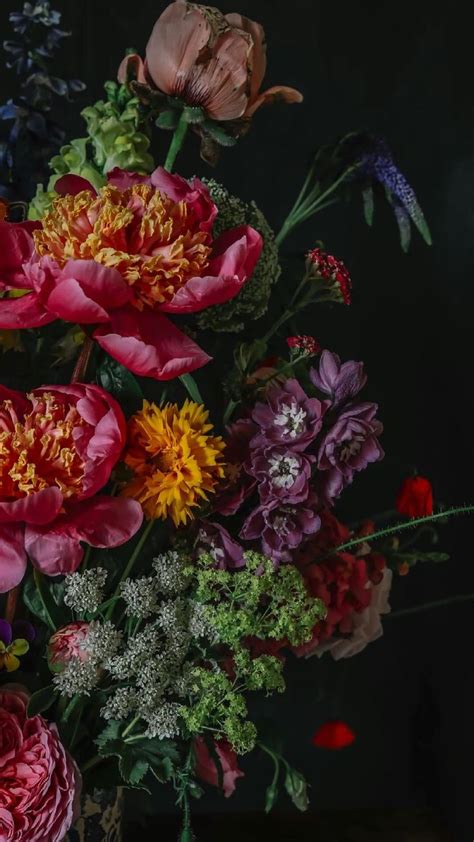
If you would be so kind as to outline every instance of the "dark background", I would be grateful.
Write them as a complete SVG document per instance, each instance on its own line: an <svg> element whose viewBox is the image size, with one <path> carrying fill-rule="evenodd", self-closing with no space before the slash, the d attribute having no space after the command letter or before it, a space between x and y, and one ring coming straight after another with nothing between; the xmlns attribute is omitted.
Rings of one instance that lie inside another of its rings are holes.
<svg viewBox="0 0 474 842"><path fill-rule="evenodd" d="M242 198L255 199L278 229L298 191L315 148L351 130L366 129L386 137L403 172L414 186L431 227L434 245L429 249L416 234L408 255L401 253L395 221L384 203L377 206L373 231L364 226L360 202L328 209L293 235L283 247L291 253L302 253L320 239L349 266L355 286L352 307L308 313L306 329L344 357L365 360L369 376L368 399L379 401L385 426L386 461L367 472L345 496L345 509L356 515L390 508L401 477L413 465L432 479L438 500L451 505L472 500L473 437L471 392L474 243L474 123L471 62L471 30L460 3L444 4L438 11L432 3L324 2L317 0L220 0L223 12L239 11L264 23L269 43L268 84L290 84L305 92L304 104L260 111L249 135L223 155L214 176ZM472 839L473 693L472 606L466 603L385 622L385 636L345 665L326 660L289 663L287 694L266 703L284 735L286 754L310 779L313 808L335 809L439 806L458 840ZM66 78L76 76L88 83L80 105L101 98L104 79L113 78L125 48L134 46L142 53L153 23L165 5L155 0L58 0L52 5L64 12L63 25L74 32L59 57L56 72ZM392 602L394 609L473 591L472 522L464 518L443 529L440 548L452 554L446 565L419 566L395 586ZM310 745L313 732L330 714L346 719L359 735L354 746L341 753L322 753ZM272 772L263 758L243 762L248 777L240 782L231 806L235 810L259 809ZM182 175L212 175L191 141L177 164ZM78 107L61 105L61 120L71 138L85 134ZM1 0L0 35L8 38L7 16L22 3ZM169 137L157 132L153 149L157 163L163 162ZM0 102L16 89L13 75L0 74ZM222 809L225 803L216 797L200 809ZM154 803L157 810L170 807L171 801Z"/></svg>

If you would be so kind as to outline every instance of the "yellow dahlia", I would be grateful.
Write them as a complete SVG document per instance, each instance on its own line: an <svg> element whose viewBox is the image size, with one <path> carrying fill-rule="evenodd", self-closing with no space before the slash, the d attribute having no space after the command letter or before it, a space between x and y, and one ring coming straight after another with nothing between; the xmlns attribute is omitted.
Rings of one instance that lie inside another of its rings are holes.
<svg viewBox="0 0 474 842"><path fill-rule="evenodd" d="M129 445L125 454L125 461L135 476L123 490L124 494L140 502L148 519L163 519L170 516L176 526L194 517L192 510L208 499L208 494L214 492L217 483L224 475L224 465L222 455L225 445L221 437L209 435L214 426L208 422L209 413L199 404L187 400L181 408L174 404L168 404L161 408L155 404L144 401L143 408L130 419L129 426Z"/></svg>

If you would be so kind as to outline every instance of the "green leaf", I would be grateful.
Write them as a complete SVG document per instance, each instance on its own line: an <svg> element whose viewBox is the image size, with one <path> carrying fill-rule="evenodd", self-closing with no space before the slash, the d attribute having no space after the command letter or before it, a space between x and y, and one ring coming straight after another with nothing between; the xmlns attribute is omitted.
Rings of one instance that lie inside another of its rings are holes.
<svg viewBox="0 0 474 842"><path fill-rule="evenodd" d="M288 765L284 784L287 792L297 809L304 812L308 809L309 801L307 791L307 783L304 777L301 773L289 766Z"/></svg>
<svg viewBox="0 0 474 842"><path fill-rule="evenodd" d="M107 356L97 370L97 382L116 399L124 410L126 414L131 414L142 407L143 395L141 388L133 374L123 366L112 358Z"/></svg>
<svg viewBox="0 0 474 842"><path fill-rule="evenodd" d="M183 110L183 115L186 122L191 124L202 123L205 118L205 114L203 110L199 107L186 106Z"/></svg>
<svg viewBox="0 0 474 842"><path fill-rule="evenodd" d="M204 794L204 790L195 780L191 780L188 785L188 790L191 796L196 799L200 799Z"/></svg>
<svg viewBox="0 0 474 842"><path fill-rule="evenodd" d="M111 719L105 728L96 739L95 743L99 749L99 753L102 754L102 749L104 749L110 741L119 739L122 722Z"/></svg>
<svg viewBox="0 0 474 842"><path fill-rule="evenodd" d="M215 123L210 121L206 121L202 124L205 130L218 145L226 147L232 147L236 145L237 139L228 134L220 127Z"/></svg>
<svg viewBox="0 0 474 842"><path fill-rule="evenodd" d="M363 201L364 217L366 222L369 227L371 227L373 223L374 211L374 194L372 186L368 186L367 188L363 189L362 193Z"/></svg>
<svg viewBox="0 0 474 842"><path fill-rule="evenodd" d="M203 400L198 387L192 375L190 373L179 376L179 379L184 387L185 387L191 399L195 402L199 404L204 404Z"/></svg>
<svg viewBox="0 0 474 842"><path fill-rule="evenodd" d="M33 717L49 709L57 699L59 694L56 688L52 685L48 685L47 687L42 688L34 693L33 693L28 702L27 713L29 717Z"/></svg>
<svg viewBox="0 0 474 842"><path fill-rule="evenodd" d="M32 614L38 618L53 631L60 627L69 616L65 611L61 610L54 600L52 592L53 584L50 580L45 580L43 576L35 569L32 577L28 578L23 589L23 601Z"/></svg>
<svg viewBox="0 0 474 842"><path fill-rule="evenodd" d="M160 783L165 783L171 779L175 768L173 763L169 757L162 758L157 758L150 761L150 770Z"/></svg>
<svg viewBox="0 0 474 842"><path fill-rule="evenodd" d="M241 343L234 352L234 358L237 366L240 372L245 373L247 372L263 358L267 350L267 343L261 339L257 339L249 343Z"/></svg>
<svg viewBox="0 0 474 842"><path fill-rule="evenodd" d="M277 782L273 781L266 790L265 799L265 813L269 813L273 808L278 798L279 792L279 788Z"/></svg>
<svg viewBox="0 0 474 842"><path fill-rule="evenodd" d="M179 115L177 111L173 110L167 110L161 112L155 122L156 126L159 128L167 130L175 130L178 124L179 119Z"/></svg>
<svg viewBox="0 0 474 842"><path fill-rule="evenodd" d="M126 752L119 762L119 769L123 779L126 783L135 786L141 783L143 779L149 770L149 762L144 758L135 756L134 751L130 752Z"/></svg>

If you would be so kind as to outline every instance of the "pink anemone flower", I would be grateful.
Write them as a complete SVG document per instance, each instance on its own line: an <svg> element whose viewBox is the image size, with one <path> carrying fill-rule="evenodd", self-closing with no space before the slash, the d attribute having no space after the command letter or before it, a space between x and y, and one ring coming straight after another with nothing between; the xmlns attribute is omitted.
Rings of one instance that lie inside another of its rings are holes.
<svg viewBox="0 0 474 842"><path fill-rule="evenodd" d="M266 69L265 33L261 25L239 14L233 13L224 16L218 9L180 0L175 0L164 11L155 24L147 45L145 62L136 54L126 56L119 69L119 81L126 82L130 71L139 84L151 84L164 94L179 98L188 106L201 107L208 117L216 121L248 120L264 104L280 99L288 103L300 103L303 98L299 91L285 86L276 86L260 92Z"/></svg>
<svg viewBox="0 0 474 842"><path fill-rule="evenodd" d="M75 383L68 386L43 386L26 395L0 386L0 592L5 592L19 584L25 573L28 557L41 572L52 576L74 572L83 558L82 542L97 547L109 548L123 544L137 532L143 520L142 509L137 502L127 498L116 498L100 493L109 480L112 470L120 457L126 438L126 423L120 407L110 395L98 386Z"/></svg>
<svg viewBox="0 0 474 842"><path fill-rule="evenodd" d="M188 315L234 298L252 274L262 249L262 237L253 228L243 225L224 232L214 240L212 230L217 211L206 186L196 178L190 182L159 167L149 178L119 170L110 173L108 184L98 192L85 180L76 176L65 176L55 185L59 196L39 223L0 223L0 291L4 294L0 308L0 328L12 329L38 327L58 319L86 326L93 339L106 351L135 374L168 380L201 367L209 361L209 356L164 314Z"/></svg>

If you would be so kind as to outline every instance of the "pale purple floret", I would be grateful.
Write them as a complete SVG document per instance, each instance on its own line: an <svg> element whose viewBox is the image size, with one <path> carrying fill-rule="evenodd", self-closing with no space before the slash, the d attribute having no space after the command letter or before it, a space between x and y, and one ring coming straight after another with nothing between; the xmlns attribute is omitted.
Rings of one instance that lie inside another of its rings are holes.
<svg viewBox="0 0 474 842"><path fill-rule="evenodd" d="M256 508L248 517L239 536L245 540L261 540L262 546L262 551L276 563L292 561L292 550L296 549L306 537L318 531L321 525L320 516L315 512L316 504L312 501L294 506L288 505L282 506L279 501L275 500L268 505L262 505Z"/></svg>
<svg viewBox="0 0 474 842"><path fill-rule="evenodd" d="M201 521L199 530L195 544L195 552L198 554L209 554L216 561L216 567L223 569L235 569L245 566L245 561L242 547L235 541L224 527L217 523L203 520Z"/></svg>
<svg viewBox="0 0 474 842"><path fill-rule="evenodd" d="M318 369L314 368L310 369L310 379L314 386L324 394L329 396L334 408L352 400L362 389L365 385L367 380L363 363L354 361L348 361L342 364L338 355L327 350L323 350Z"/></svg>
<svg viewBox="0 0 474 842"><path fill-rule="evenodd" d="M257 448L267 447L272 444L290 447L293 451L302 451L312 442L321 429L324 414L327 408L327 404L307 395L296 379L287 379L283 385L274 387L269 393L266 403L256 403L252 413L252 419L260 428L260 432L251 440L251 448Z"/></svg>
<svg viewBox="0 0 474 842"><path fill-rule="evenodd" d="M259 482L259 495L262 503L267 504L276 499L286 503L292 504L305 501L309 497L312 466L316 459L314 455L291 450L287 447L273 447L252 452L250 463L247 469Z"/></svg>

